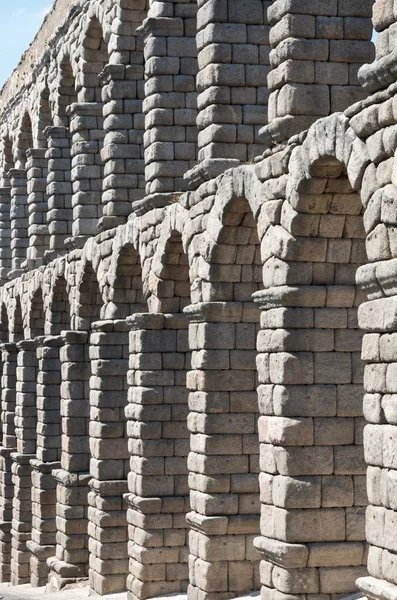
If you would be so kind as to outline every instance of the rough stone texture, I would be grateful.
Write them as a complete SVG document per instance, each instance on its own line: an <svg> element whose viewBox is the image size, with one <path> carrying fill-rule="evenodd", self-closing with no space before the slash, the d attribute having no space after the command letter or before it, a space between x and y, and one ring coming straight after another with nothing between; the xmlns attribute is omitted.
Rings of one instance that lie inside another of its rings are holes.
<svg viewBox="0 0 397 600"><path fill-rule="evenodd" d="M87 578L93 596L125 591L131 600L187 591L189 600L227 600L261 588L263 600L335 600L360 588L370 600L390 600L396 596L396 529L397 219L396 7L390 0L292 0L74 0L57 0L37 37L0 95L0 285L1 403L0 484L0 580L59 588ZM377 37L377 63L373 63L371 9Z"/></svg>

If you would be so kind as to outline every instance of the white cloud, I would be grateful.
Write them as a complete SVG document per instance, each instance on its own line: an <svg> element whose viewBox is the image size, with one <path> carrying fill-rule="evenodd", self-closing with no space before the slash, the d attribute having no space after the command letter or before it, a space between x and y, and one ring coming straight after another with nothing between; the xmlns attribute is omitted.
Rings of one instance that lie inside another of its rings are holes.
<svg viewBox="0 0 397 600"><path fill-rule="evenodd" d="M44 19L47 14L51 11L52 7L52 5L49 5L40 11L33 14L33 17L37 18Z"/></svg>

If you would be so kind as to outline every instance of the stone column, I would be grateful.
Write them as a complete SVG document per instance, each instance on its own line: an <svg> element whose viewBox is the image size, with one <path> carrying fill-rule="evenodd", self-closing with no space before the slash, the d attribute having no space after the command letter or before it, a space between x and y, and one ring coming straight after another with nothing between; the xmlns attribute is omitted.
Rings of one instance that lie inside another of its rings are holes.
<svg viewBox="0 0 397 600"><path fill-rule="evenodd" d="M197 42L199 69L197 80L199 114L197 122L198 128L199 161L226 168L240 162L252 161L255 156L263 153L264 147L259 136L259 129L267 124L267 106L268 102L267 77L270 70L269 61L269 28L267 20L267 9L272 3L267 0L226 0L220 3L215 0L206 0L199 3Z"/></svg>
<svg viewBox="0 0 397 600"><path fill-rule="evenodd" d="M11 559L11 537L12 505L14 492L11 469L11 453L16 450L15 426L14 424L16 396L16 373L18 349L15 343L2 344L2 355L3 371L1 383L1 409L2 433L3 437L0 449L0 578L1 582L10 581L11 571L10 567Z"/></svg>
<svg viewBox="0 0 397 600"><path fill-rule="evenodd" d="M182 593L186 591L188 580L188 547L186 514L189 510L189 493L187 469L187 456L189 449L189 433L187 427L188 406L186 384L186 363L188 359L187 320L183 315L138 314L128 319L131 326L130 340L129 401L126 411L130 453L129 492L127 496L130 539L129 553L130 563L128 582L129 598L147 598L172 593Z"/></svg>
<svg viewBox="0 0 397 600"><path fill-rule="evenodd" d="M182 176L197 163L197 132L196 128L197 106L197 97L195 79L197 74L196 25L197 4L185 2L162 2L154 1L141 28L145 42L145 75L146 79L144 108L145 118L145 174L147 195L158 192L172 192L186 189L187 184Z"/></svg>
<svg viewBox="0 0 397 600"><path fill-rule="evenodd" d="M28 244L28 228L29 222L28 217L27 194L27 175L25 169L11 169L9 172L11 187L11 203L10 208L11 230L11 242L12 270L8 277L13 278L19 276L22 272L22 263L25 261Z"/></svg>
<svg viewBox="0 0 397 600"><path fill-rule="evenodd" d="M104 135L102 114L103 106L101 102L74 103L67 108L70 119L70 131L72 138L72 147L71 151L72 163L71 177L73 193L72 201L73 213L72 240L69 240L73 247L82 247L88 237L97 233L98 222L102 215L102 206L101 202L103 173L100 153L103 146Z"/></svg>
<svg viewBox="0 0 397 600"><path fill-rule="evenodd" d="M105 134L104 145L101 154L104 170L103 191L102 195L103 215L100 226L105 229L111 228L125 222L131 211L131 203L144 198L145 192L143 145L144 121L142 106L143 57L137 64L123 65L107 65L102 74L102 96L104 103L104 128ZM140 40L132 37L128 38L135 43L142 44ZM142 53L137 51L138 59Z"/></svg>
<svg viewBox="0 0 397 600"><path fill-rule="evenodd" d="M191 445L188 464L191 506L187 519L190 525L190 593L209 597L228 598L244 594L259 588L259 556L253 546L253 539L259 528L258 457L255 340L257 328L257 312L243 307L242 303L214 303L191 305L185 311L191 319L189 330L189 345L192 352L192 368L187 377L190 413L188 423L191 434Z"/></svg>
<svg viewBox="0 0 397 600"><path fill-rule="evenodd" d="M367 501L365 487L365 467L362 444L362 375L360 356L362 336L357 323L357 303L361 299L354 286L318 286L310 287L298 286L276 290L273 305L271 292L256 294L258 302L263 309L257 343L258 386L260 455L261 535L255 541L255 546L262 556L261 571L262 595L275 594L303 595L314 600L320 594L348 595L356 590L355 580L366 573L366 553L364 518Z"/></svg>
<svg viewBox="0 0 397 600"><path fill-rule="evenodd" d="M365 386L364 407L364 415L368 423L364 430L364 440L365 458L367 465L367 485L369 505L366 516L366 537L369 544L368 559L369 576L357 580L357 586L369 600L384 600L395 597L397 590L397 575L395 559L397 550L396 539L396 518L397 508L395 486L397 467L396 452L397 428L395 396L397 390L395 374L397 370L395 321L392 316L395 303L395 296L367 302L361 306L359 314L359 326L368 333L363 338L363 359L368 361L365 370L364 382ZM391 261L382 265L386 276L394 272ZM381 284L386 289L386 279L382 279Z"/></svg>
<svg viewBox="0 0 397 600"><path fill-rule="evenodd" d="M16 395L15 422L16 447L17 451L11 454L14 491L12 524L11 533L12 537L11 564L11 584L16 585L30 582L30 553L26 545L27 541L31 538L32 518L31 469L30 460L35 458L36 446L37 411L36 404L37 360L36 355L37 341L29 340L17 343L19 350L17 362Z"/></svg>
<svg viewBox="0 0 397 600"><path fill-rule="evenodd" d="M50 237L49 244L46 254L48 261L66 252L64 241L72 235L72 224L73 220L72 199L71 166L70 148L71 142L69 129L65 127L47 127L44 132L47 139L47 147L46 158L48 162L47 188L46 192L48 205L47 221L48 225L48 232Z"/></svg>
<svg viewBox="0 0 397 600"><path fill-rule="evenodd" d="M362 66L358 74L359 81L368 93L372 94L381 90L386 89L395 82L395 76L393 72L395 46L394 39L394 35L397 19L397 8L395 4L389 0L378 0L373 3L372 18L372 24L374 29L377 33L375 41L376 49L376 60Z"/></svg>
<svg viewBox="0 0 397 600"><path fill-rule="evenodd" d="M56 523L57 527L56 538L56 555L46 559L50 571L49 580L53 588L58 589L69 582L87 578L89 557L88 551L87 523L89 470L89 440L88 436L89 418L89 387L90 369L88 353L87 333L69 331L62 334L64 344L60 350L61 372L61 414L62 422L61 455L61 468L51 471L57 483Z"/></svg>
<svg viewBox="0 0 397 600"><path fill-rule="evenodd" d="M31 584L35 587L45 585L48 579L49 569L46 561L49 557L54 556L56 544L56 482L52 474L52 470L60 468L61 446L61 422L60 407L61 377L60 348L63 344L62 336L45 337L37 350L38 369L37 382L37 458L30 460L32 471L32 529L31 540L26 543L31 553L30 561L31 577Z"/></svg>
<svg viewBox="0 0 397 600"><path fill-rule="evenodd" d="M365 63L372 63L375 57L372 39L372 14L373 0L364 0L360 3L342 2L327 2L289 3L282 0L274 0L268 11L268 18L271 26L270 39L272 50L270 54L271 72L268 77L269 95L269 126L264 128L262 138L268 143L288 140L291 136L307 129L319 118L345 109L366 97L367 93L360 85L357 78L358 69Z"/></svg>
<svg viewBox="0 0 397 600"><path fill-rule="evenodd" d="M47 166L46 151L43 149L29 149L27 152L27 161L26 165L27 175L27 182L29 225L28 232L29 242L29 246L27 250L27 266L31 269L39 267L43 263L44 252L48 249L49 239L47 220L47 216L48 206L46 193L47 179Z"/></svg>
<svg viewBox="0 0 397 600"><path fill-rule="evenodd" d="M101 321L93 324L90 339L91 376L90 385L90 473L92 477L90 484L88 516L89 521L88 525L90 560L89 576L91 590L100 595L123 592L126 588L126 581L128 573L127 530L126 508L123 496L128 490L127 481L129 465L128 441L126 436L125 417L124 411L127 404L127 376L129 353L129 327L126 321Z"/></svg>
<svg viewBox="0 0 397 600"><path fill-rule="evenodd" d="M10 218L11 196L11 186L6 186L4 187L0 187L0 283L5 283L8 279L8 275L11 270L11 223Z"/></svg>

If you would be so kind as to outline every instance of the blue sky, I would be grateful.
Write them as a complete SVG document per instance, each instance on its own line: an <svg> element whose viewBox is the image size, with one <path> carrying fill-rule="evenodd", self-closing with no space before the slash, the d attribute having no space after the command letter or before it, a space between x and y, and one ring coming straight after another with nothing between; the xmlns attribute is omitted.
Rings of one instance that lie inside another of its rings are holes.
<svg viewBox="0 0 397 600"><path fill-rule="evenodd" d="M0 89L19 62L22 55L34 38L43 20L45 15L52 6L54 0L1 0L0 37Z"/></svg>

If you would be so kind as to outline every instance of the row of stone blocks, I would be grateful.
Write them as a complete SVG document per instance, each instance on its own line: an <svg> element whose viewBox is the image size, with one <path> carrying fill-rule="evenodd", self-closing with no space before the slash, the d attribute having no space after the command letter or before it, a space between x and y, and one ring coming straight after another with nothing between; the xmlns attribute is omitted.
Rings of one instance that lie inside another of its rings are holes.
<svg viewBox="0 0 397 600"><path fill-rule="evenodd" d="M76 331L3 345L2 409L3 443L0 453L1 574L4 581L42 585L49 579L57 586L89 577L92 590L101 594L129 589L130 599L188 590L193 597L226 599L263 586L265 596L272 591L314 594L348 593L354 590L355 577L365 574L364 530L365 468L362 450L362 375L352 359L362 345L355 319L350 319L350 337L333 353L326 334L334 336L340 329L340 308L315 309L329 328L320 330L282 329L278 311L264 311L260 324L258 310L242 311L242 305L216 303L193 310L190 325L186 315L138 314L123 321L92 322L90 335ZM282 352L281 339L288 332L289 354ZM306 323L309 309L302 309L301 326ZM280 550L285 558L275 558Z"/></svg>

